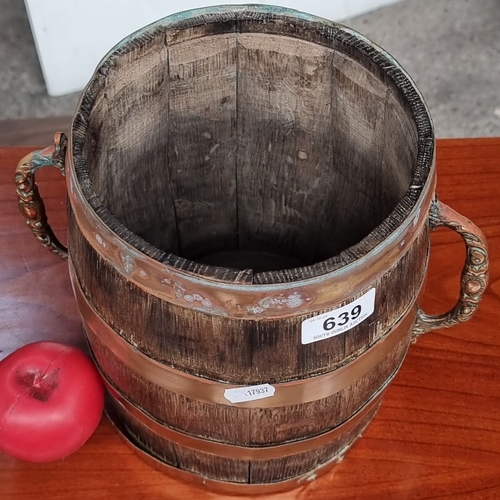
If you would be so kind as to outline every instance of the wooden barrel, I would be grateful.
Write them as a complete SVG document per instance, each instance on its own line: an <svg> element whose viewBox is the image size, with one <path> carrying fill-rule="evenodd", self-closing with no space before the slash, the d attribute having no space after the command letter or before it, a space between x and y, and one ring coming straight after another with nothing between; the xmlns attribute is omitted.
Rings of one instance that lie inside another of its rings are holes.
<svg viewBox="0 0 500 500"><path fill-rule="evenodd" d="M139 451L157 465L188 472L216 485L281 488L315 478L316 471L338 460L375 415L383 393L401 365L411 339L417 304L427 265L429 245L427 218L435 186L433 129L424 102L409 77L389 55L349 28L290 10L260 6L210 8L171 16L130 36L104 58L85 91L74 119L68 165L70 270L93 356L109 387L116 424Z"/></svg>

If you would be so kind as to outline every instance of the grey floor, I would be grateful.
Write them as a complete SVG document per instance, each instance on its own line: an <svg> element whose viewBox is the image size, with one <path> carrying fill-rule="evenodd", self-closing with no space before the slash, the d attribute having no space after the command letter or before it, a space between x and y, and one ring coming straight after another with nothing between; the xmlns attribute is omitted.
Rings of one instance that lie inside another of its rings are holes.
<svg viewBox="0 0 500 500"><path fill-rule="evenodd" d="M406 69L416 82L429 105L435 124L437 137L461 137L500 136L500 0L405 0L400 3L343 22L367 36L390 52ZM46 93L28 21L22 0L0 0L0 120L19 118L71 115L74 110L78 96L74 94L58 98L51 98ZM307 1L302 9L307 11ZM57 19L53 27L57 30Z"/></svg>

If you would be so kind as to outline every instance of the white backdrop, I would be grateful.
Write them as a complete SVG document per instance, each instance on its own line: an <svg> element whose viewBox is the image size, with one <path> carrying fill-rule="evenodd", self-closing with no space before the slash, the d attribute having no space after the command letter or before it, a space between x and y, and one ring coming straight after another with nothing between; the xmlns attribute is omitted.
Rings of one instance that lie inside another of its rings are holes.
<svg viewBox="0 0 500 500"><path fill-rule="evenodd" d="M156 20L178 11L213 5L254 3L266 3L288 7L333 20L341 20L400 0L276 0L260 1L231 0L219 2L215 0L185 0L179 3L168 0L25 0L26 5L46 85L49 95L56 96L81 90L89 80L98 62L113 46L130 33Z"/></svg>

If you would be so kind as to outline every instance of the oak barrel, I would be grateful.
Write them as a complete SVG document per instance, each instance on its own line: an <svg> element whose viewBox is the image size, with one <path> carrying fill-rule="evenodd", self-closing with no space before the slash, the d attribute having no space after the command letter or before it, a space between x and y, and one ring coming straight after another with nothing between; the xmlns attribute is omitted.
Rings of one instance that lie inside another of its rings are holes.
<svg viewBox="0 0 500 500"><path fill-rule="evenodd" d="M293 485L315 477L315 471L340 459L376 413L384 391L398 371L410 343L429 253L428 214L434 191L434 134L426 106L408 75L387 53L347 27L291 10L262 6L225 6L182 13L163 19L128 37L103 59L84 93L73 122L67 168L70 203L68 241L72 279L92 353L110 391L115 423L139 451L157 464L192 473L216 485Z"/></svg>

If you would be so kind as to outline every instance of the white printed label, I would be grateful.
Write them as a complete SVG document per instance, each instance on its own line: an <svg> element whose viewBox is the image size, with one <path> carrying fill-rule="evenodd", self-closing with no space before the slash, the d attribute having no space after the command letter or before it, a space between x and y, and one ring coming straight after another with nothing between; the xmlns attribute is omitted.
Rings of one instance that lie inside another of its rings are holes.
<svg viewBox="0 0 500 500"><path fill-rule="evenodd" d="M301 340L303 345L312 343L336 336L351 329L365 320L374 312L375 294L375 290L373 287L361 297L347 305L308 319L302 322L301 331Z"/></svg>
<svg viewBox="0 0 500 500"><path fill-rule="evenodd" d="M274 396L275 391L275 387L269 384L263 384L259 385L235 388L230 389L226 389L224 393L224 397L232 403L238 403L252 401L266 398Z"/></svg>

